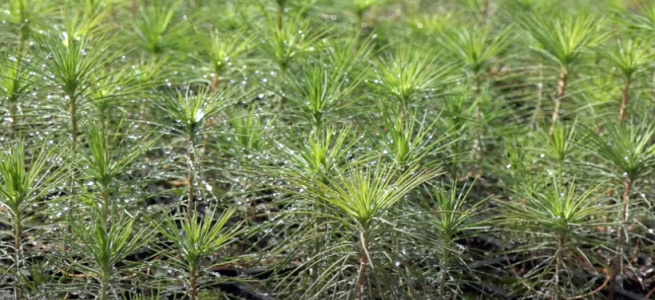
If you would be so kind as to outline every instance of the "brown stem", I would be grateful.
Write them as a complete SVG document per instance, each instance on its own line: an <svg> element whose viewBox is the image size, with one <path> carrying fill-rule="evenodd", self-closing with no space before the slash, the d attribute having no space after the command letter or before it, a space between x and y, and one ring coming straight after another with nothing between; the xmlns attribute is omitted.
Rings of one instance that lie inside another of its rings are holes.
<svg viewBox="0 0 655 300"><path fill-rule="evenodd" d="M655 72L654 70L653 74L651 90L651 97L654 101L655 99Z"/></svg>
<svg viewBox="0 0 655 300"><path fill-rule="evenodd" d="M146 104L145 102L140 105L139 121L140 120L142 121L145 120L146 110Z"/></svg>
<svg viewBox="0 0 655 300"><path fill-rule="evenodd" d="M12 95L11 98L13 98L10 105L11 131L15 134L17 133L18 117L18 95ZM19 44L19 56L16 62L16 77L21 72L20 67L20 63L22 59L23 54L24 40L22 32Z"/></svg>
<svg viewBox="0 0 655 300"><path fill-rule="evenodd" d="M197 296L197 268L198 267L194 266L189 270L190 280L190 300L196 300Z"/></svg>
<svg viewBox="0 0 655 300"><path fill-rule="evenodd" d="M208 154L209 150L209 138L210 140L209 134L204 134L203 137L203 154ZM211 92L212 96L216 91L218 86L219 79L218 78L218 73L216 73L212 80L211 87ZM207 129L213 125L214 121L212 117L209 117L205 125L205 129ZM208 130L205 131L208 132Z"/></svg>
<svg viewBox="0 0 655 300"><path fill-rule="evenodd" d="M215 93L218 85L219 80L218 79L218 74L215 74L213 78L211 84L210 91L213 95Z"/></svg>
<svg viewBox="0 0 655 300"><path fill-rule="evenodd" d="M73 93L68 93L69 99L70 124L70 131L72 138L71 149L71 153L74 153L76 151L78 130L77 115L77 110L76 101L75 97L71 95ZM70 187L71 193L72 193L75 182L75 177L73 173L71 173ZM74 209L68 209L68 218L72 217ZM68 233L72 233L72 224L69 223L67 226ZM63 249L67 250L66 244Z"/></svg>
<svg viewBox="0 0 655 300"><path fill-rule="evenodd" d="M190 136L188 140L189 145L188 154L189 158L188 165L188 197L187 216L189 220L191 220L195 211L194 195L195 175L194 165L195 161L195 146L193 136Z"/></svg>
<svg viewBox="0 0 655 300"><path fill-rule="evenodd" d="M542 67L543 66L539 65L539 82L537 88L537 104L535 108L534 119L534 125L536 130L540 130L540 125L542 121L543 117L541 108L542 104L543 94L543 74Z"/></svg>
<svg viewBox="0 0 655 300"><path fill-rule="evenodd" d="M23 299L21 286L18 278L20 273L20 267L22 244L22 222L20 214L17 214L15 222L14 231L14 255L16 270L14 285L15 299L18 300Z"/></svg>
<svg viewBox="0 0 655 300"><path fill-rule="evenodd" d="M578 295L571 297L567 297L564 299L568 300L587 299L591 296L598 293L606 288L610 281L611 281L612 277L607 269L604 270L605 276L605 280L602 285L597 288L596 289L584 294ZM648 295L646 298L649 299Z"/></svg>
<svg viewBox="0 0 655 300"><path fill-rule="evenodd" d="M130 9L132 18L135 18L138 4L137 6L137 0L131 0L131 5Z"/></svg>
<svg viewBox="0 0 655 300"><path fill-rule="evenodd" d="M517 280L528 290L536 295L541 296L543 293L537 290L531 285L527 283L523 280L524 276L518 274L513 265L506 256L505 259L510 270Z"/></svg>
<svg viewBox="0 0 655 300"><path fill-rule="evenodd" d="M565 95L566 91L568 75L568 70L566 67L562 67L559 77L557 93L554 102L554 109L552 113L551 124L549 131L549 136L553 136L555 126L558 121L559 117L559 113L561 105L561 101Z"/></svg>
<svg viewBox="0 0 655 300"><path fill-rule="evenodd" d="M70 125L70 129L72 137L72 146L71 146L73 151L76 149L77 143L78 128L77 117L77 109L76 100L73 96L69 95L69 99Z"/></svg>
<svg viewBox="0 0 655 300"><path fill-rule="evenodd" d="M624 192L622 198L622 214L621 219L622 223L623 223L627 222L628 216L628 207L629 197L631 193L631 191L633 187L634 181L630 178L629 177L626 183Z"/></svg>
<svg viewBox="0 0 655 300"><path fill-rule="evenodd" d="M74 278L89 278L89 275L87 274L78 274L70 273L60 268L57 268L59 272L67 277Z"/></svg>
<svg viewBox="0 0 655 300"><path fill-rule="evenodd" d="M556 300L560 298L559 295L559 277L563 261L563 257L565 246L565 240L563 236L558 239L558 245L557 249L555 267L555 271L553 285L553 295L551 298L552 300Z"/></svg>
<svg viewBox="0 0 655 300"><path fill-rule="evenodd" d="M364 298L366 283L366 276L367 266L369 262L368 255L368 251L369 243L368 238L366 233L361 234L362 251L360 261L359 274L357 282L357 288L358 300L363 300Z"/></svg>
<svg viewBox="0 0 655 300"><path fill-rule="evenodd" d="M14 135L17 131L17 108L15 104L10 106L10 117L11 121L10 124L12 133L14 133Z"/></svg>
<svg viewBox="0 0 655 300"><path fill-rule="evenodd" d="M446 299L446 278L448 266L450 258L450 251L446 248L444 248L443 251L441 271L439 294L440 299ZM444 244L448 247L450 246L450 242L451 240L450 238L447 234L444 238Z"/></svg>
<svg viewBox="0 0 655 300"><path fill-rule="evenodd" d="M205 156L206 155L209 153L210 143L210 137L208 133L205 133L203 136L203 147L202 152ZM208 118L206 123L205 124L205 128L207 132L210 130L208 130L214 123L214 121L212 117L211 117L209 118Z"/></svg>
<svg viewBox="0 0 655 300"><path fill-rule="evenodd" d="M490 6L490 1L488 0L483 0L481 8L481 12L482 20L485 21L488 19Z"/></svg>
<svg viewBox="0 0 655 300"><path fill-rule="evenodd" d="M627 106L629 102L629 92L631 84L631 78L632 77L628 76L625 83L622 93L622 100L620 108L619 117L619 124L623 124L625 117Z"/></svg>
<svg viewBox="0 0 655 300"><path fill-rule="evenodd" d="M648 293L645 298L647 299L651 299L651 296L655 295L655 287L653 287Z"/></svg>
<svg viewBox="0 0 655 300"><path fill-rule="evenodd" d="M475 156L478 161L482 158L482 117L480 101L480 97L481 93L480 88L480 78L476 76L475 83L475 97L477 102L475 109L475 115L477 127L476 134L476 145Z"/></svg>
<svg viewBox="0 0 655 300"><path fill-rule="evenodd" d="M99 120L102 130L105 130L107 127L106 120L107 122L107 113L105 108L99 110Z"/></svg>
<svg viewBox="0 0 655 300"><path fill-rule="evenodd" d="M641 244L641 239L637 239L635 243L635 245L632 252L632 255L629 261L634 264L635 263L637 263L638 259L639 252Z"/></svg>
<svg viewBox="0 0 655 300"><path fill-rule="evenodd" d="M622 257L625 240L627 237L624 227L628 219L629 197L635 180L629 177L625 184L625 189L622 197L621 214L619 227L617 231L618 240L617 243L617 252L614 263L614 268L615 274L624 274Z"/></svg>

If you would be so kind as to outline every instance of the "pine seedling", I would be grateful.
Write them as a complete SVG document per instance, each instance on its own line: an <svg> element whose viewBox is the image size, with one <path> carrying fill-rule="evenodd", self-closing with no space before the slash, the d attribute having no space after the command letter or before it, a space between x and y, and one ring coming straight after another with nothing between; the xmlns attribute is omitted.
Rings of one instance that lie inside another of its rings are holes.
<svg viewBox="0 0 655 300"><path fill-rule="evenodd" d="M122 263L126 257L149 243L151 236L147 227L138 228L136 222L137 218L124 213L119 216L113 215L116 219L107 222L103 212L95 210L90 223L82 221L71 221L75 240L71 243L73 251L81 253L82 261L72 261L66 262L69 266L96 280L99 285L97 295L99 300L115 299L110 294L116 287L117 282L121 277L121 272L128 268L124 266L119 268L118 264Z"/></svg>
<svg viewBox="0 0 655 300"><path fill-rule="evenodd" d="M83 36L90 37L99 35L108 29L108 26L104 26L103 22L109 17L112 12L107 4L103 5L99 3L95 3L94 0L84 0L84 3L74 3L66 12L64 18L64 25L65 31L69 34L71 38L78 38ZM109 0L103 0L99 2L104 2Z"/></svg>
<svg viewBox="0 0 655 300"><path fill-rule="evenodd" d="M492 26L485 26L480 28L470 27L463 27L446 31L440 39L441 44L459 59L467 72L477 81L481 80L480 76L483 76L487 69L494 59L505 50L511 41L510 32L511 28L506 29L494 35ZM480 82L474 82L476 87L480 87Z"/></svg>
<svg viewBox="0 0 655 300"><path fill-rule="evenodd" d="M289 2L289 0L275 0L275 2L277 6L277 11L276 9L277 15L276 17L277 21L277 28L281 30L284 26L284 14Z"/></svg>
<svg viewBox="0 0 655 300"><path fill-rule="evenodd" d="M578 143L576 132L576 125L569 126L565 126L561 124L557 124L554 129L552 135L542 134L541 140L540 144L544 146L543 150L545 150L539 154L547 157L555 162L557 167L557 173L555 177L561 180L564 176L565 164L571 162L571 156L573 155Z"/></svg>
<svg viewBox="0 0 655 300"><path fill-rule="evenodd" d="M363 27L363 20L364 15L376 5L382 4L382 0L356 0L354 1L353 2L353 9L358 21L361 27L362 26Z"/></svg>
<svg viewBox="0 0 655 300"><path fill-rule="evenodd" d="M95 110L99 119L99 123L105 126L112 119L108 119L111 115L113 109L123 107L124 101L128 96L135 96L147 85L139 82L139 78L130 73L133 70L123 69L113 69L105 68L93 74L89 82L93 84L88 94L89 102Z"/></svg>
<svg viewBox="0 0 655 300"><path fill-rule="evenodd" d="M451 75L454 65L451 63L439 61L439 54L427 52L423 54L418 54L419 52L409 50L413 48L409 47L402 47L391 54L384 56L376 62L377 70L377 77L373 79L373 86L382 95L388 97L389 107L400 107L400 113L407 111L410 105L419 100L421 96L432 89L437 88L440 84L444 84L446 79Z"/></svg>
<svg viewBox="0 0 655 300"><path fill-rule="evenodd" d="M30 208L41 200L61 183L60 176L64 168L55 168L48 162L55 157L55 152L59 149L50 147L50 151L41 151L37 153L27 153L23 140L17 140L12 147L3 147L0 152L0 203L2 207L1 214L9 218L14 240L12 250L14 285L14 299L19 300L23 299L23 290L21 286L21 275L25 266L23 250L24 235L29 223L33 218L30 214Z"/></svg>
<svg viewBox="0 0 655 300"><path fill-rule="evenodd" d="M444 159L449 161L449 168L453 178L458 178L465 173L466 163L470 162L470 158L468 154L475 153L475 145L467 140L476 138L472 131L476 128L471 124L475 121L474 116L476 104L475 102L468 101L470 98L468 89L462 88L445 99L443 105L443 111L440 116L438 130L452 137L457 136L449 143L447 143L445 148L447 155Z"/></svg>
<svg viewBox="0 0 655 300"><path fill-rule="evenodd" d="M537 43L536 51L548 60L555 64L560 68L557 91L554 100L554 108L552 114L549 134L553 133L555 124L559 121L561 102L565 97L570 75L575 65L581 58L583 53L603 41L607 35L601 31L602 20L590 15L582 15L578 16L570 15L562 17L545 17L534 13L524 17L519 17L517 21Z"/></svg>
<svg viewBox="0 0 655 300"><path fill-rule="evenodd" d="M75 0L76 3L81 10L82 14L87 18L92 19L98 16L108 14L116 3L116 0Z"/></svg>
<svg viewBox="0 0 655 300"><path fill-rule="evenodd" d="M130 148L123 148L124 139L120 139L126 135L119 132L122 128L122 123L117 126L116 132L111 133L106 129L104 125L88 124L86 132L86 142L87 146L83 150L79 150L80 164L79 168L82 173L89 177L99 188L100 203L96 204L100 209L105 220L109 221L110 214L114 209L114 204L111 200L111 193L114 188L115 181L118 176L122 175L133 162L153 145L156 139L143 138L141 143Z"/></svg>
<svg viewBox="0 0 655 300"><path fill-rule="evenodd" d="M208 209L206 214L202 218L195 214L190 217L178 219L171 217L156 223L155 225L158 230L168 241L172 242L171 251L165 252L169 257L171 263L178 269L184 270L187 276L187 283L189 295L191 300L198 300L199 281L205 270L213 266L208 264L210 256L215 254L234 241L236 236L240 233L240 229L239 225L233 225L227 228L227 224L234 214L235 210L232 208L225 211L215 221L216 209Z"/></svg>
<svg viewBox="0 0 655 300"><path fill-rule="evenodd" d="M331 226L328 228L341 228L342 237L345 235L353 240L335 241L313 254L305 267L311 268L326 260L340 257L334 262L329 262L329 267L318 274L319 279L306 289L303 298L321 297L323 290L340 291L351 285L336 279L347 274L343 270L348 269L348 259L355 258L360 262L356 266L356 275L353 294L360 300L365 299L371 284L367 279L371 271L374 275L387 276L376 269L373 257L396 257L383 246L375 243L384 230L383 226L403 212L394 211L411 191L439 174L435 171L424 171L416 164L409 166L403 171L394 166L388 165L381 161L371 164L348 166L344 169L339 169L325 181L320 178L289 174L292 186L299 189L292 192L309 204L310 211L295 213L304 213ZM319 232L321 238L330 232ZM347 286L338 286L343 283Z"/></svg>
<svg viewBox="0 0 655 300"><path fill-rule="evenodd" d="M604 57L615 67L621 72L624 82L622 93L622 99L619 112L619 123L622 124L626 117L626 113L630 97L630 90L633 79L635 73L645 68L651 62L653 57L650 52L650 48L644 41L632 39L624 40L619 39L616 44L602 48L601 55Z"/></svg>
<svg viewBox="0 0 655 300"><path fill-rule="evenodd" d="M229 118L229 122L234 131L233 140L240 148L238 151L246 151L249 153L262 151L265 146L265 134L267 123L256 108L244 109L238 109L234 109L228 110Z"/></svg>
<svg viewBox="0 0 655 300"><path fill-rule="evenodd" d="M488 68L494 58L504 51L510 41L509 29L492 36L492 27L486 26L481 28L475 28L465 27L458 29L447 31L442 37L441 42L449 51L457 57L465 68L467 75L472 76L475 97L479 99L482 89L482 84ZM476 136L476 158L481 160L483 151L482 134L483 129L482 116L481 101L476 101L475 117L477 125Z"/></svg>
<svg viewBox="0 0 655 300"><path fill-rule="evenodd" d="M655 134L655 126L647 122L643 122L638 125L620 125L616 123L607 124L602 135L590 131L585 142L595 153L612 167L605 172L624 182L624 188L620 203L617 244L617 257L615 263L615 272L622 274L624 270L623 263L625 253L623 248L630 240L630 234L627 228L630 218L629 210L631 202L630 197L636 183L650 173L655 162L655 145L651 142ZM607 170L607 165L600 167Z"/></svg>
<svg viewBox="0 0 655 300"><path fill-rule="evenodd" d="M263 52L276 64L281 76L285 76L292 62L307 52L316 51L320 50L321 45L318 42L323 33L311 28L308 23L297 16L289 20L284 26L280 27L276 25L270 16L266 13L266 26L261 30L265 32L261 45Z"/></svg>
<svg viewBox="0 0 655 300"><path fill-rule="evenodd" d="M331 175L335 171L344 164L350 151L356 143L357 139L351 139L352 129L348 127L338 130L333 127L324 127L317 130L313 130L302 140L296 143L290 143L286 145L279 143L278 148L281 153L281 158L290 162L288 168L299 175L308 176L326 182Z"/></svg>
<svg viewBox="0 0 655 300"><path fill-rule="evenodd" d="M207 40L205 32L196 31L203 52L208 56L210 73L211 79L210 92L214 93L219 87L219 82L224 79L228 72L233 68L233 64L242 56L246 56L251 47L251 39L242 37L247 33L243 32L227 34L214 29ZM209 135L205 134L203 144L203 153L208 153L209 147ZM214 120L211 117L205 125L208 127L213 125Z"/></svg>
<svg viewBox="0 0 655 300"><path fill-rule="evenodd" d="M603 261L595 260L589 247L599 248L608 247L607 241L596 232L596 228L603 226L602 217L610 208L600 205L598 200L594 195L599 188L586 189L582 193L573 183L567 187L561 184L554 176L550 185L542 184L538 186L526 185L518 192L522 201L501 202L503 222L518 233L530 235L530 243L511 251L532 253L531 258L521 263L532 264L532 268L524 274L519 274L510 266L520 283L534 295L553 299L574 298L586 299L601 291L608 283L610 279L609 273L605 273L605 281L599 288L585 278L581 280L565 274L577 270L583 270L600 277L595 265L604 265ZM545 255L535 255L546 250Z"/></svg>
<svg viewBox="0 0 655 300"><path fill-rule="evenodd" d="M339 57L328 57L328 58L309 63L297 72L290 73L283 84L288 92L285 92L285 98L292 107L298 109L305 120L312 124L313 128L320 128L321 126L330 124L335 115L340 111L356 103L356 99L352 99L352 93L362 81L363 77L359 76L352 77L353 72L352 65L348 65L339 63Z"/></svg>
<svg viewBox="0 0 655 300"><path fill-rule="evenodd" d="M108 42L98 43L91 49L89 41L86 37L75 38L69 37L67 33L63 31L62 36L43 37L38 39L42 51L37 54L39 61L45 66L44 70L35 66L35 71L42 74L52 86L47 87L64 99L64 104L69 114L70 121L69 132L72 140L71 147L75 151L78 138L79 109L86 99L91 85L90 78L115 59L116 55L110 51Z"/></svg>
<svg viewBox="0 0 655 300"><path fill-rule="evenodd" d="M163 124L163 126L168 128L175 132L184 136L186 143L185 147L187 154L187 177L188 183L187 198L187 209L188 217L191 218L195 211L196 205L194 201L195 197L196 175L196 159L197 137L203 124L207 119L215 116L224 111L234 100L232 92L222 91L211 93L204 87L200 87L202 88L196 93L189 88L185 92L179 91L169 93L159 98L155 104L159 110L163 112L166 116L174 121L173 125Z"/></svg>
<svg viewBox="0 0 655 300"><path fill-rule="evenodd" d="M481 200L476 203L471 203L469 196L474 184L459 190L455 181L448 185L443 183L436 186L430 196L429 209L425 215L427 217L426 224L419 227L428 231L424 234L434 241L440 249L441 254L439 258L440 263L439 288L439 294L442 298L446 298L447 278L454 276L459 266L463 266L463 270L468 263L463 259L465 254L463 250L457 243L457 241L472 236L477 232L481 231L485 228L480 220L479 216L483 209L482 205L486 202Z"/></svg>
<svg viewBox="0 0 655 300"><path fill-rule="evenodd" d="M445 141L453 136L449 133L438 134L436 126L440 120L441 114L434 117L432 122L428 124L427 113L421 119L417 117L416 113L411 113L405 116L390 113L386 113L384 121L386 136L382 138L385 145L384 153L393 161L401 167L417 162L422 162L427 166L434 165L438 161L426 161L426 157L436 153L440 152L440 148L448 147L450 143L455 142L455 138L448 142Z"/></svg>
<svg viewBox="0 0 655 300"><path fill-rule="evenodd" d="M13 133L17 133L19 125L19 114L29 93L33 88L30 81L30 77L21 63L16 57L10 56L8 59L2 58L3 62L0 72L0 99L4 99L4 105L9 108L10 128Z"/></svg>
<svg viewBox="0 0 655 300"><path fill-rule="evenodd" d="M156 5L144 6L139 9L139 16L135 19L133 27L136 45L147 52L154 56L156 61L164 52L172 50L178 43L174 38L176 34L176 29L173 24L173 18L181 5L182 1L176 1L169 4L165 4L158 2Z"/></svg>
<svg viewBox="0 0 655 300"><path fill-rule="evenodd" d="M333 43L326 51L328 54L327 64L333 66L337 70L343 70L349 73L350 76L357 78L364 75L356 75L358 74L366 74L370 69L366 66L357 68L364 62L367 64L374 52L372 46L374 39L367 39L361 40L361 31L349 32L350 35L341 38L337 38Z"/></svg>
<svg viewBox="0 0 655 300"><path fill-rule="evenodd" d="M444 12L438 15L428 13L424 13L417 15L406 16L415 34L420 37L426 37L435 34L439 35L444 33L452 27L456 22L455 18L453 13L449 12Z"/></svg>
<svg viewBox="0 0 655 300"><path fill-rule="evenodd" d="M47 26L49 19L57 9L57 4L48 0L8 0L8 9L0 11L0 16L18 30L18 55L22 57L27 41L31 40L33 34L42 26Z"/></svg>
<svg viewBox="0 0 655 300"><path fill-rule="evenodd" d="M208 38L206 32L196 31L203 52L207 55L212 78L211 91L214 92L218 87L219 82L226 74L237 60L248 53L252 41L248 38L243 38L246 32L230 33L225 33L218 30L211 31Z"/></svg>
<svg viewBox="0 0 655 300"><path fill-rule="evenodd" d="M655 4L653 3L644 2L644 3L640 8L635 11L638 13L632 13L628 15L623 23L630 29L637 31L647 32L650 33L655 32Z"/></svg>

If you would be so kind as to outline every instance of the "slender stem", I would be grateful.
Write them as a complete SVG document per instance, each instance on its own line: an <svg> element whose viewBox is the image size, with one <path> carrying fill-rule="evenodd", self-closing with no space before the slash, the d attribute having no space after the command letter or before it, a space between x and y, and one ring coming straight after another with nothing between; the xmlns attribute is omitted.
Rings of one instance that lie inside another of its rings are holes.
<svg viewBox="0 0 655 300"><path fill-rule="evenodd" d="M101 289L99 297L99 300L107 300L108 298L108 291L109 287L108 280L108 276L107 274L103 274L103 277L101 281Z"/></svg>
<svg viewBox="0 0 655 300"><path fill-rule="evenodd" d="M210 135L208 134L209 130L210 127L214 124L214 120L213 117L209 117L206 122L205 125L205 129L206 133L203 136L203 140L202 153L206 155L209 153L210 143Z"/></svg>
<svg viewBox="0 0 655 300"><path fill-rule="evenodd" d="M77 117L77 105L75 97L69 94L69 102L70 124L70 132L72 136L72 146L71 146L73 151L76 149L77 143L78 128Z"/></svg>
<svg viewBox="0 0 655 300"><path fill-rule="evenodd" d="M15 104L11 104L10 109L10 120L11 120L10 124L11 128L11 132L15 134L17 133L17 105Z"/></svg>
<svg viewBox="0 0 655 300"><path fill-rule="evenodd" d="M195 211L194 195L195 179L195 172L194 168L195 158L195 145L193 135L194 134L190 134L188 140L188 160L189 158L188 165L188 200L187 213L187 217L191 220Z"/></svg>
<svg viewBox="0 0 655 300"><path fill-rule="evenodd" d="M190 300L196 300L197 296L197 266L192 266L189 271L190 281Z"/></svg>
<svg viewBox="0 0 655 300"><path fill-rule="evenodd" d="M27 38L29 33L29 29L25 28L24 28L20 30L19 43L18 48L19 58L19 62L23 55L23 51L25 47L25 42Z"/></svg>
<svg viewBox="0 0 655 300"><path fill-rule="evenodd" d="M475 93L476 105L475 109L476 127L476 137L475 158L479 161L482 157L482 117L480 101L481 90L480 89L480 77L476 76L474 84L475 88Z"/></svg>
<svg viewBox="0 0 655 300"><path fill-rule="evenodd" d="M555 126L558 121L559 117L559 113L561 105L561 102L564 97L566 93L568 74L568 70L566 67L562 67L559 77L558 87L556 95L554 102L554 109L552 113L551 124L549 134L551 136L553 135Z"/></svg>
<svg viewBox="0 0 655 300"><path fill-rule="evenodd" d="M541 125L542 119L543 117L541 108L542 104L543 94L543 70L542 65L539 65L539 82L537 88L537 102L534 113L533 118L534 125L536 130L539 130Z"/></svg>
<svg viewBox="0 0 655 300"><path fill-rule="evenodd" d="M557 252L556 253L555 271L553 283L553 295L551 298L552 300L556 300L560 299L559 292L559 282L561 270L563 262L563 256L565 249L565 237L561 236L558 240Z"/></svg>
<svg viewBox="0 0 655 300"><path fill-rule="evenodd" d="M651 96L652 100L655 100L655 72L654 70L653 75L651 87Z"/></svg>
<svg viewBox="0 0 655 300"><path fill-rule="evenodd" d="M625 189L622 198L622 209L621 222L623 223L627 222L628 218L628 209L629 197L634 183L633 179L629 178L628 179L625 185Z"/></svg>
<svg viewBox="0 0 655 300"><path fill-rule="evenodd" d="M132 18L135 18L136 16L137 6L138 8L137 0L131 0L131 5L130 9Z"/></svg>
<svg viewBox="0 0 655 300"><path fill-rule="evenodd" d="M19 280L20 271L21 263L22 241L22 216L20 212L17 212L15 217L14 232L14 257L16 270L15 271L15 278L14 285L15 299L18 300L23 299L21 286Z"/></svg>
<svg viewBox="0 0 655 300"><path fill-rule="evenodd" d="M206 132L203 136L203 148L202 153L206 155L207 154L209 153L209 149L210 137L208 133L207 133L209 128L214 124L214 120L213 117L209 117L206 122L205 125ZM218 84L218 73L216 73L212 80L211 87L211 94L215 94Z"/></svg>
<svg viewBox="0 0 655 300"><path fill-rule="evenodd" d="M147 102L143 101L140 107L139 120L144 121L146 117L147 111Z"/></svg>
<svg viewBox="0 0 655 300"><path fill-rule="evenodd" d="M366 276L367 266L369 262L368 256L369 244L368 233L364 231L361 235L361 240L362 252L360 258L360 262L359 273L357 283L357 288L358 300L362 300L364 299L366 283Z"/></svg>
<svg viewBox="0 0 655 300"><path fill-rule="evenodd" d="M18 136L17 132L18 128L17 129L18 121L18 106L19 96L15 93L9 97L9 101L10 105L11 131ZM23 45L24 41L23 34L22 32L21 34L18 57L16 61L16 71L15 76L12 80L16 81L21 71L20 66L21 68L21 62L23 54Z"/></svg>
<svg viewBox="0 0 655 300"><path fill-rule="evenodd" d="M76 99L73 93L68 92L69 100L70 125L70 131L72 139L71 148L71 153L74 153L76 151L77 143L78 128L77 117L77 106ZM70 192L72 196L73 190L75 183L75 174L71 171L70 188ZM68 218L72 217L74 210L72 207L68 211ZM72 233L72 225L69 223L67 226L68 233ZM71 206L73 205L71 202ZM66 246L63 247L66 248Z"/></svg>
<svg viewBox="0 0 655 300"><path fill-rule="evenodd" d="M617 231L618 240L617 243L617 252L614 264L615 275L618 269L618 274L623 274L623 260L622 258L624 245L627 238L627 233L624 227L628 219L629 199L634 184L634 180L628 176L625 186L624 192L622 196L622 201L620 221L619 227Z"/></svg>
<svg viewBox="0 0 655 300"><path fill-rule="evenodd" d="M625 117L627 106L629 102L629 94L631 83L631 76L627 76L625 84L622 93L622 100L620 108L619 117L619 124L623 124Z"/></svg>
<svg viewBox="0 0 655 300"><path fill-rule="evenodd" d="M283 21L284 7L281 5L280 5L278 10L277 21L277 25L279 30L282 30L283 26Z"/></svg>
<svg viewBox="0 0 655 300"><path fill-rule="evenodd" d="M104 220L108 220L109 219L110 209L111 204L109 194L108 187L104 186L102 191L103 207L103 214Z"/></svg>
<svg viewBox="0 0 655 300"><path fill-rule="evenodd" d="M450 244L450 239L448 235L447 233L444 239L444 245L448 246L444 247L442 257L441 276L440 280L439 295L440 299L446 299L446 280L448 268L448 266L450 258L450 251L446 248L451 245Z"/></svg>
<svg viewBox="0 0 655 300"><path fill-rule="evenodd" d="M489 15L490 5L490 1L488 0L483 0L481 7L481 16L482 21L487 21Z"/></svg>
<svg viewBox="0 0 655 300"><path fill-rule="evenodd" d="M218 71L214 76L211 83L210 91L212 94L215 93L218 86L219 79L218 78Z"/></svg>
<svg viewBox="0 0 655 300"><path fill-rule="evenodd" d="M107 127L106 121L107 119L107 113L105 108L101 108L99 111L99 119L103 132Z"/></svg>

